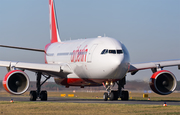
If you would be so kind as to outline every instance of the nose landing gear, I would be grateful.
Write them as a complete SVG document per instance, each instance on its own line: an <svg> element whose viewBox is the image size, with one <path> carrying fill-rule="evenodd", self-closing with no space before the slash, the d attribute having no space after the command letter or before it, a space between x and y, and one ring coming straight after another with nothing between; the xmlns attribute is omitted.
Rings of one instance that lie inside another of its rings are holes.
<svg viewBox="0 0 180 115"><path fill-rule="evenodd" d="M118 91L112 90L108 93L106 91L103 96L104 101L107 101L109 97L110 102L111 101L116 100L118 100L119 96Z"/></svg>
<svg viewBox="0 0 180 115"><path fill-rule="evenodd" d="M124 86L126 82L125 83L125 78L116 82L118 86L118 90L112 90L112 87L114 87L114 83L113 82L109 83L107 81L104 85L104 82L103 84L106 89L108 91L104 93L103 97L104 101L107 101L109 98L110 101L117 100L119 99L117 98L121 98L121 100L129 100L129 92L128 91L124 91L121 89L125 87Z"/></svg>
<svg viewBox="0 0 180 115"><path fill-rule="evenodd" d="M111 90L112 88L113 86L114 88L114 83L113 82L109 83L107 80L105 84L103 82L104 87L106 88L107 92L104 93L103 97L104 101L107 101L109 97L110 100L115 100L115 96L116 97L118 96L114 93L116 92Z"/></svg>

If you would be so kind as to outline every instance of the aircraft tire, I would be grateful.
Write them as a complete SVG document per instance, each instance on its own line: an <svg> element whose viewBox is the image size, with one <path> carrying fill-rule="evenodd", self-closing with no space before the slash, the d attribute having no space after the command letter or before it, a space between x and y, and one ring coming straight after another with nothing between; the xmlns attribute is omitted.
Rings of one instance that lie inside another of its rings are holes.
<svg viewBox="0 0 180 115"><path fill-rule="evenodd" d="M47 91L41 91L40 96L41 101L47 101Z"/></svg>
<svg viewBox="0 0 180 115"><path fill-rule="evenodd" d="M104 101L107 101L108 99L108 93L105 92L103 96Z"/></svg>
<svg viewBox="0 0 180 115"><path fill-rule="evenodd" d="M37 97L37 95L36 91L30 91L30 101L36 101Z"/></svg>
<svg viewBox="0 0 180 115"><path fill-rule="evenodd" d="M118 91L111 90L113 91L110 92L114 94L114 99L112 100L118 100L118 95L119 97L118 92Z"/></svg>
<svg viewBox="0 0 180 115"><path fill-rule="evenodd" d="M112 100L113 102L115 95L115 93L113 92L111 92L109 96L111 102Z"/></svg>
<svg viewBox="0 0 180 115"><path fill-rule="evenodd" d="M122 91L122 95L121 100L129 100L129 92L127 91Z"/></svg>

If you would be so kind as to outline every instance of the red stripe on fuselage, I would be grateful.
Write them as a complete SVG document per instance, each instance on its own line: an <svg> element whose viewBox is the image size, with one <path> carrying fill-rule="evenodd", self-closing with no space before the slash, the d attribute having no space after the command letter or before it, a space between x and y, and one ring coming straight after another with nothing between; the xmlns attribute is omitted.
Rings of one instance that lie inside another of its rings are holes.
<svg viewBox="0 0 180 115"><path fill-rule="evenodd" d="M109 81L109 82L113 81L111 82L115 82L119 80L120 79L87 79L73 78L63 78L65 79L58 78L54 78L55 82L60 85L69 86L101 86L103 82Z"/></svg>

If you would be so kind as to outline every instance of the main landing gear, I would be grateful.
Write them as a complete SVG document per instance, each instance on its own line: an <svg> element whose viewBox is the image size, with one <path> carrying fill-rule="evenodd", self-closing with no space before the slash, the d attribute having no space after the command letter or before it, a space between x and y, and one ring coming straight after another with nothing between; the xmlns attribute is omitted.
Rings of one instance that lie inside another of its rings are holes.
<svg viewBox="0 0 180 115"><path fill-rule="evenodd" d="M110 101L117 100L119 99L117 98L121 98L121 100L129 100L129 92L128 91L124 91L121 89L125 87L124 86L126 82L125 83L125 78L116 82L118 86L118 90L111 90L114 85L114 83L112 82L108 83L110 82L105 82L107 83L103 84L105 87L107 91L107 92L104 93L103 97L104 101L107 101L109 98Z"/></svg>
<svg viewBox="0 0 180 115"><path fill-rule="evenodd" d="M37 90L35 91L30 91L30 95L29 93L30 97L30 101L36 101L37 98L40 98L42 102L43 101L47 101L47 91L43 90L42 92L41 90L41 86L52 76L48 76L48 77L44 75L40 72L38 72L36 73L37 77L36 84ZM42 75L46 78L41 84L41 77Z"/></svg>

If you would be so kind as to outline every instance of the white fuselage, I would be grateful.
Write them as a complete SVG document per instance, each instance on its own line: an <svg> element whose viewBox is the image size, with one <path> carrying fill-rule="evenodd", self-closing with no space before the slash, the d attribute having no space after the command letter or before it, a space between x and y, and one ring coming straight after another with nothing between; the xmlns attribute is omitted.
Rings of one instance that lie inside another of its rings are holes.
<svg viewBox="0 0 180 115"><path fill-rule="evenodd" d="M119 80L123 78L126 74L129 68L129 54L126 48L122 43L117 40L113 38L105 37L97 37L99 38L84 39L76 40L72 40L59 43L54 43L50 44L48 48L46 50L46 62L49 64L53 64L68 63L68 65L73 72L73 73L67 75L66 77L62 76L58 76L59 79L86 79L91 80L94 82L101 83L106 80Z"/></svg>

